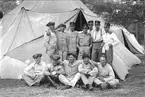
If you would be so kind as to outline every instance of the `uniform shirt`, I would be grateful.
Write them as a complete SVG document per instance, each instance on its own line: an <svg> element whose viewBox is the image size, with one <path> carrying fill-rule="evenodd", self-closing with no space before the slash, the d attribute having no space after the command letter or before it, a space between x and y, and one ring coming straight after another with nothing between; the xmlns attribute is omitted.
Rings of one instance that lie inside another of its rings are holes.
<svg viewBox="0 0 145 97"><path fill-rule="evenodd" d="M103 40L102 34L102 30L100 28L99 31L94 30L90 32L92 39L93 37L93 42L97 42L98 41Z"/></svg>
<svg viewBox="0 0 145 97"><path fill-rule="evenodd" d="M49 73L56 72L64 74L62 73L64 73L64 69L62 65L60 64L62 63L58 63L55 67L52 63L49 63L49 65L48 63L45 69L45 70L51 72Z"/></svg>
<svg viewBox="0 0 145 97"><path fill-rule="evenodd" d="M78 70L80 73L87 74L85 73L90 72L92 75L98 72L98 71L97 67L94 66L96 65L94 65L92 60L90 60L90 63L86 64L84 64L83 59L80 63L79 67L78 65Z"/></svg>
<svg viewBox="0 0 145 97"><path fill-rule="evenodd" d="M75 32L70 32L68 33L68 37L69 41L68 46L69 51L77 51L77 40L78 32L74 31Z"/></svg>
<svg viewBox="0 0 145 97"><path fill-rule="evenodd" d="M98 63L99 75L99 77L104 77L105 82L112 81L110 80L115 79L114 71L113 70L111 66L107 63L106 64L103 68L101 64L102 63Z"/></svg>
<svg viewBox="0 0 145 97"><path fill-rule="evenodd" d="M77 37L79 46L90 46L91 44L91 39L92 41L91 35L87 33L88 34L81 33L79 34L78 35L78 39Z"/></svg>
<svg viewBox="0 0 145 97"><path fill-rule="evenodd" d="M45 63L41 61L39 64L36 64L36 62L31 63L29 66L24 69L24 73L25 71L27 74L27 72L36 74L39 73L43 73L45 69L46 65Z"/></svg>
<svg viewBox="0 0 145 97"><path fill-rule="evenodd" d="M48 50L55 49L56 49L57 45L57 38L55 32L52 32L51 29L49 29L45 32L44 37L44 45ZM51 35L47 35L47 33L49 34Z"/></svg>
<svg viewBox="0 0 145 97"><path fill-rule="evenodd" d="M67 51L68 47L68 38L67 33L58 31L56 33L58 41L58 50L65 51Z"/></svg>
<svg viewBox="0 0 145 97"><path fill-rule="evenodd" d="M92 33L93 29L91 31L89 28L87 32L90 34Z"/></svg>
<svg viewBox="0 0 145 97"><path fill-rule="evenodd" d="M74 76L78 71L78 63L77 65L78 61L75 61L73 64L69 63L69 61L68 60L64 60L63 63L65 72L68 77Z"/></svg>

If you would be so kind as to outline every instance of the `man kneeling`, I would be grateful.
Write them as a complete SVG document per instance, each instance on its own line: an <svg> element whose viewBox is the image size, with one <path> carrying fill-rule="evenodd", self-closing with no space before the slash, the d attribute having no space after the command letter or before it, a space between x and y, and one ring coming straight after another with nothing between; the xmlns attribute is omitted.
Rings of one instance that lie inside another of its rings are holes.
<svg viewBox="0 0 145 97"><path fill-rule="evenodd" d="M61 74L59 76L59 80L66 85L66 87L62 89L67 89L75 86L77 82L80 78L80 73L78 71L78 65L79 65L77 60L76 59L76 55L72 53L69 53L68 56L68 60L64 60L63 63L64 68L65 72L65 75Z"/></svg>
<svg viewBox="0 0 145 97"><path fill-rule="evenodd" d="M45 69L46 64L45 63L41 61L41 56L43 55L39 53L34 55L33 56L33 57L35 61L36 62L34 62L24 69L24 75L22 76L23 78L29 86L38 85L39 85L41 80L43 79L44 75L43 73Z"/></svg>
<svg viewBox="0 0 145 97"><path fill-rule="evenodd" d="M99 70L98 77L94 79L94 83L96 83L99 87L100 85L101 89L109 88L108 87L109 85L111 88L115 88L118 83L119 85L119 81L120 80L116 79L115 78L114 72L111 66L107 63L106 64L106 59L105 55L102 55L100 58L100 62L98 62L98 68Z"/></svg>
<svg viewBox="0 0 145 97"><path fill-rule="evenodd" d="M98 72L98 68L94 66L96 65L94 63L91 59L90 61L90 56L86 54L83 54L82 59L83 57L83 59L78 68L78 69L81 74L81 78L84 84L83 88L91 90L93 90L92 83L93 83L96 76Z"/></svg>

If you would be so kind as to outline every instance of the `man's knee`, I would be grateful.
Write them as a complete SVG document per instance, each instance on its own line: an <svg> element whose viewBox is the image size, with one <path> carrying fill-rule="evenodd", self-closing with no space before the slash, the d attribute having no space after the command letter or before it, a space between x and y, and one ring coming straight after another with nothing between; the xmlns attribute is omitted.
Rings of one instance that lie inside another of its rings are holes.
<svg viewBox="0 0 145 97"><path fill-rule="evenodd" d="M111 81L110 80L109 85L114 88L115 88L118 83L119 85L119 80L117 79L115 79Z"/></svg>
<svg viewBox="0 0 145 97"><path fill-rule="evenodd" d="M58 77L59 80L65 77L64 75L60 74Z"/></svg>

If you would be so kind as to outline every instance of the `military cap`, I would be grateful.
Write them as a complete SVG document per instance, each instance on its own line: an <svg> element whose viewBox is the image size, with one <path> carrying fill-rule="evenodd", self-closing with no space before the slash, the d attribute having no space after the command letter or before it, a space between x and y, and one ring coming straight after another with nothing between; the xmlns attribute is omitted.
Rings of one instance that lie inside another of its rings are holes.
<svg viewBox="0 0 145 97"><path fill-rule="evenodd" d="M88 27L85 23L85 25L83 25L83 29L88 29Z"/></svg>
<svg viewBox="0 0 145 97"><path fill-rule="evenodd" d="M60 24L57 28L63 27L66 28L66 25L64 24Z"/></svg>
<svg viewBox="0 0 145 97"><path fill-rule="evenodd" d="M93 24L93 20L89 20L91 21L88 21L88 24Z"/></svg>
<svg viewBox="0 0 145 97"><path fill-rule="evenodd" d="M104 53L102 53L100 57L100 58L103 57L106 59L106 54Z"/></svg>
<svg viewBox="0 0 145 97"><path fill-rule="evenodd" d="M105 25L105 27L110 27L110 23L108 22L106 22Z"/></svg>
<svg viewBox="0 0 145 97"><path fill-rule="evenodd" d="M100 25L100 21L96 20L95 23L95 25Z"/></svg>
<svg viewBox="0 0 145 97"><path fill-rule="evenodd" d="M76 54L72 53L68 53L67 56L70 56L71 55L75 57L76 59Z"/></svg>
<svg viewBox="0 0 145 97"><path fill-rule="evenodd" d="M70 26L75 26L75 22L70 22Z"/></svg>
<svg viewBox="0 0 145 97"><path fill-rule="evenodd" d="M60 58L60 56L56 54L52 55L51 54L50 58L55 61L58 61Z"/></svg>
<svg viewBox="0 0 145 97"><path fill-rule="evenodd" d="M50 26L54 26L55 24L55 22L49 22L45 25L49 27Z"/></svg>
<svg viewBox="0 0 145 97"><path fill-rule="evenodd" d="M34 54L33 57L32 55L33 59L36 59L43 56L42 55L41 53L36 53L38 54Z"/></svg>
<svg viewBox="0 0 145 97"><path fill-rule="evenodd" d="M82 56L82 59L86 58L90 58L89 54L84 53Z"/></svg>

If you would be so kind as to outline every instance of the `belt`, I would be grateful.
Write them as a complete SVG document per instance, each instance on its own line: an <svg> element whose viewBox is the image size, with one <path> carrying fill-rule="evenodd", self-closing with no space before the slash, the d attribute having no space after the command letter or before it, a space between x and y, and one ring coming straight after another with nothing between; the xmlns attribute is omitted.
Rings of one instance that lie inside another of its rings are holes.
<svg viewBox="0 0 145 97"><path fill-rule="evenodd" d="M97 41L92 43L102 43L103 41L104 40L100 41L99 42Z"/></svg>
<svg viewBox="0 0 145 97"><path fill-rule="evenodd" d="M79 47L89 47L89 45L82 45Z"/></svg>

